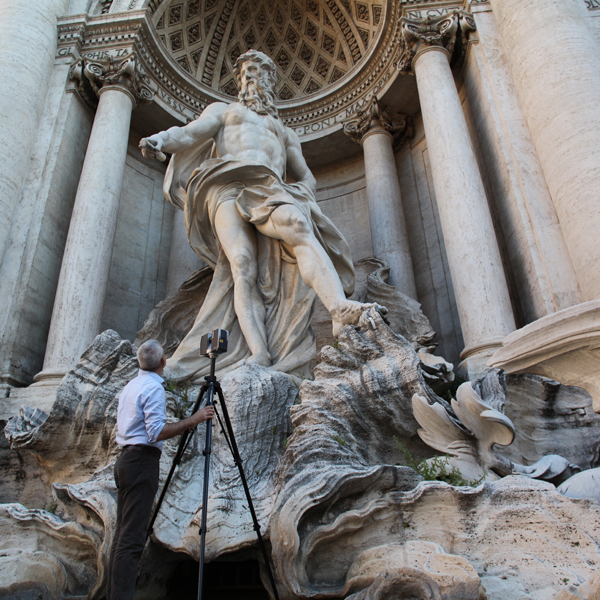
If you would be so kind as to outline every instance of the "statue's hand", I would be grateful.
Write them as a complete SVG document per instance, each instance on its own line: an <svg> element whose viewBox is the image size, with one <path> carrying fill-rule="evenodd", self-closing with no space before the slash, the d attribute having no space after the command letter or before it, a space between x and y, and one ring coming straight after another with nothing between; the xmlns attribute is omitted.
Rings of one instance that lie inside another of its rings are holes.
<svg viewBox="0 0 600 600"><path fill-rule="evenodd" d="M162 145L162 140L161 140L155 136L152 136L147 138L143 138L140 142L139 146L141 150L142 154L145 158L154 158L160 161L166 161L166 155L161 151Z"/></svg>

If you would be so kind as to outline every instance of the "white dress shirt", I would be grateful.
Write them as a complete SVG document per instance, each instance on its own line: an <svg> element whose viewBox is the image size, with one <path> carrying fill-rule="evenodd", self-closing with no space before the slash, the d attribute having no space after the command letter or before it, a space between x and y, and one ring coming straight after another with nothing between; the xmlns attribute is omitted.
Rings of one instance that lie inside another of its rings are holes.
<svg viewBox="0 0 600 600"><path fill-rule="evenodd" d="M166 423L166 395L162 386L163 378L153 372L140 369L137 376L126 385L119 397L117 421L118 431L115 439L120 446L142 444L162 449L163 442L156 440Z"/></svg>

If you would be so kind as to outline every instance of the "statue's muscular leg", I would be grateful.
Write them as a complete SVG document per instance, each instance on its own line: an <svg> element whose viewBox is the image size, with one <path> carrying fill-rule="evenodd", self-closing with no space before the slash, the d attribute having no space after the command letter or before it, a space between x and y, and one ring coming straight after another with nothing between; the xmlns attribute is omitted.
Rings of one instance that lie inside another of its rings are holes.
<svg viewBox="0 0 600 600"><path fill-rule="evenodd" d="M266 224L257 226L258 231L265 235L281 240L293 247L302 279L314 290L332 316L333 322L333 333L336 337L343 326L347 324L356 324L362 313L369 308L377 306L384 312L384 308L372 303L361 303L346 299L339 276L328 254L314 235L311 225L301 211L293 205L282 205L273 211L270 219Z"/></svg>
<svg viewBox="0 0 600 600"><path fill-rule="evenodd" d="M244 220L239 214L234 201L228 201L221 204L217 210L214 223L215 231L230 264L234 286L234 304L236 313L240 326L252 355L247 362L268 366L273 363L267 348L265 321L265 308L257 284L258 270L256 240L256 232L253 226Z"/></svg>

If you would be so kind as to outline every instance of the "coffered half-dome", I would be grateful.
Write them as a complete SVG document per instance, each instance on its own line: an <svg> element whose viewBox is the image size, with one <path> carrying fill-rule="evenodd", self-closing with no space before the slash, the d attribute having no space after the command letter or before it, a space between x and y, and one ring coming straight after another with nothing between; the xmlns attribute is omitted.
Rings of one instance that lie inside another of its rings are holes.
<svg viewBox="0 0 600 600"><path fill-rule="evenodd" d="M338 81L366 56L377 39L384 20L385 3L380 0L182 0L165 0L155 8L152 18L157 33L168 54L186 71L202 84L214 90L232 97L237 96L237 87L233 73L233 66L238 56L251 48L260 50L272 58L277 66L278 81L275 92L280 100L292 100L320 92Z"/></svg>

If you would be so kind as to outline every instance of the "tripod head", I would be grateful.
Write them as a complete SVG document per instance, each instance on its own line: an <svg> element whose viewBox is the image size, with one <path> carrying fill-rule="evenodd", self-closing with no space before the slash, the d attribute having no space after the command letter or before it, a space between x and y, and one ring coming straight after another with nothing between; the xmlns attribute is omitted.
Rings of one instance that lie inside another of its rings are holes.
<svg viewBox="0 0 600 600"><path fill-rule="evenodd" d="M227 352L228 346L228 337L229 335L227 330L219 329L215 329L212 333L208 333L202 336L200 346L200 355L203 356L209 357L214 360L218 354Z"/></svg>

